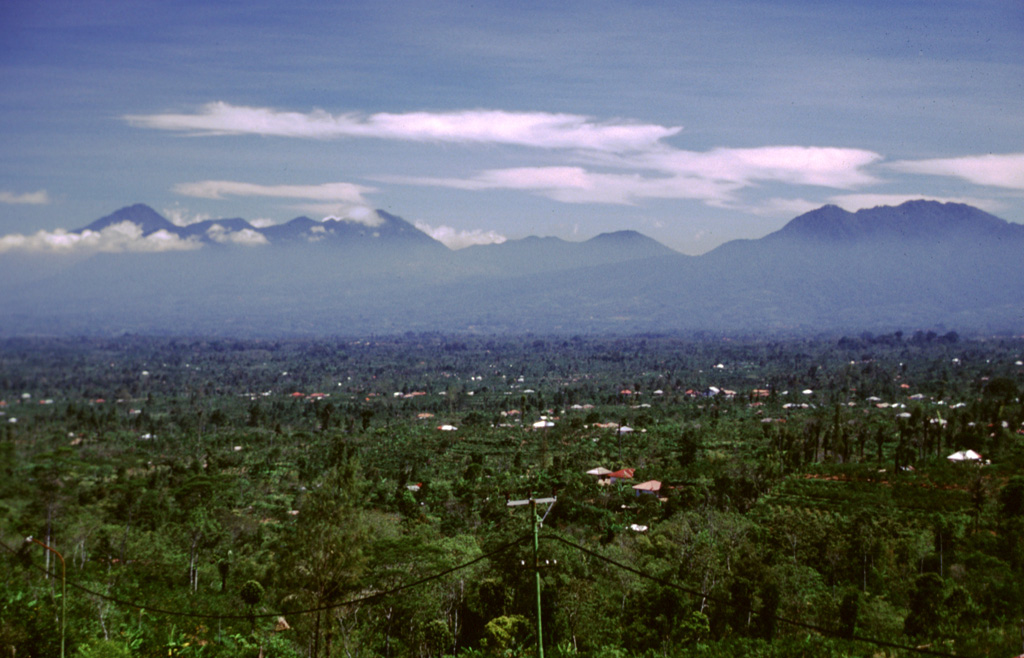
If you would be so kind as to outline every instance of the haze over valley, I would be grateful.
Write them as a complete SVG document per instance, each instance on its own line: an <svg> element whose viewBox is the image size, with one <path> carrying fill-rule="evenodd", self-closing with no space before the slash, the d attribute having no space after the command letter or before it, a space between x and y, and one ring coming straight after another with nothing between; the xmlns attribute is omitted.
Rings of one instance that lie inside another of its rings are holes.
<svg viewBox="0 0 1024 658"><path fill-rule="evenodd" d="M48 246L17 245L10 239L0 267L7 282L0 294L5 311L4 334L97 334L328 335L440 330L458 333L631 333L635 332L810 333L821 331L891 331L902 328L995 332L1016 331L1024 321L1024 228L964 204L915 201L851 213L829 205L794 218L781 229L757 240L734 240L698 257L681 254L635 231L616 231L576 243L552 237L533 237L453 250L400 218L379 209L361 221L299 217L283 224L259 227L239 217L177 226L144 204L130 205L76 230L59 233Z"/></svg>

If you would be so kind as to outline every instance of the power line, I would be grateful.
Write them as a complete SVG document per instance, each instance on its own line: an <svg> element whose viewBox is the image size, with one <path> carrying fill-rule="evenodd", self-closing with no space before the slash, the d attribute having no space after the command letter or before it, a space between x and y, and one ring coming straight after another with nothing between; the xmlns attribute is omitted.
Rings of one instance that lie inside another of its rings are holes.
<svg viewBox="0 0 1024 658"><path fill-rule="evenodd" d="M731 602L671 582L644 572L605 556L597 552L556 535L541 535L539 539L550 539L555 540L624 570L667 587L729 607L735 607ZM875 645L945 658L968 658L961 654L952 654L925 648L908 646L856 635L845 637L833 630L790 619L773 614L773 618L778 621L802 628L815 631L828 636L868 643Z"/></svg>
<svg viewBox="0 0 1024 658"><path fill-rule="evenodd" d="M530 535L524 535L474 559L456 566L382 592L378 592L361 597L318 607L295 611L253 614L240 614L224 615L220 614L183 612L163 609L136 602L128 601L100 593L73 582L66 583L73 588L122 606L134 608L148 612L170 616L191 618L225 620L240 620L277 617L288 615L294 617L367 602L396 594L405 590L414 588L468 567L502 553L532 538ZM31 567L52 577L56 576L46 568L31 563ZM0 546L17 556L19 552L0 541Z"/></svg>
<svg viewBox="0 0 1024 658"><path fill-rule="evenodd" d="M205 613L193 613L167 610L120 599L91 590L76 583L67 583L73 588L116 604L162 615L191 618L229 620L240 620L277 617L288 615L294 617L367 602L393 595L438 579L504 552L531 539L531 535L523 535L490 552L456 566L388 590L338 603L296 611L254 614L243 614L225 615ZM585 547L553 534L543 534L538 539L554 540L609 564L666 587L728 607L736 607L732 602L666 580L617 561ZM873 645L943 658L970 658L962 654L953 654L920 647L909 646L857 635L843 636L833 630L773 614L773 618L777 621L816 632L827 636L867 643ZM46 569L31 563L33 568L52 577L56 575ZM18 552L0 541L0 546L17 556Z"/></svg>

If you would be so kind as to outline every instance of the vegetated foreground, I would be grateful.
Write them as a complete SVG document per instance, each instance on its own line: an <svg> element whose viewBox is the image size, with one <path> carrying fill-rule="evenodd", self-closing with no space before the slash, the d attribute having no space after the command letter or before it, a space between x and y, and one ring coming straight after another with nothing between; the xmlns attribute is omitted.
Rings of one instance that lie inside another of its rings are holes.
<svg viewBox="0 0 1024 658"><path fill-rule="evenodd" d="M426 335L355 340L249 341L147 338L6 340L0 344L0 536L5 554L0 585L0 653L19 656L81 656L523 656L537 654L535 564L540 564L543 649L554 656L1016 655L1022 651L1019 620L1024 612L1024 364L1024 339L897 334L808 340L687 340L668 336L472 338ZM531 506L506 504L531 498L558 498L535 506L543 518L535 563Z"/></svg>

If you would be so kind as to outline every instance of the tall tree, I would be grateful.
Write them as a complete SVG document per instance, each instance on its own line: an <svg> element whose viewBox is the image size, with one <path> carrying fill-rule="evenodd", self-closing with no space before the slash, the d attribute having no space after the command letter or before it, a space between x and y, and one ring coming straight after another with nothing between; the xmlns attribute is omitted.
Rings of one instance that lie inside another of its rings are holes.
<svg viewBox="0 0 1024 658"><path fill-rule="evenodd" d="M280 578L290 592L285 598L300 607L327 608L340 605L356 590L366 561L363 549L370 535L364 512L363 485L358 460L350 455L343 455L336 466L329 471L307 497L299 512L297 523L283 550ZM331 656L336 616L328 609L316 613L310 635L312 656Z"/></svg>

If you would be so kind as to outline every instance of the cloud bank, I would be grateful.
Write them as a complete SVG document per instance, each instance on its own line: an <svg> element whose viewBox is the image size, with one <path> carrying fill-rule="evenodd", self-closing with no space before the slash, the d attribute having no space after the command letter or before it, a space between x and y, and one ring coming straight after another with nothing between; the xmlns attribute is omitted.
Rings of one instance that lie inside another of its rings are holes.
<svg viewBox="0 0 1024 658"><path fill-rule="evenodd" d="M80 233L69 232L62 229L51 231L40 231L31 235L12 234L0 237L0 254L16 250L41 253L64 254L88 252L105 252L109 253L177 251L199 249L203 245L195 238L183 239L162 229L143 237L141 227L131 222L126 221L106 227L100 231L87 230Z"/></svg>

